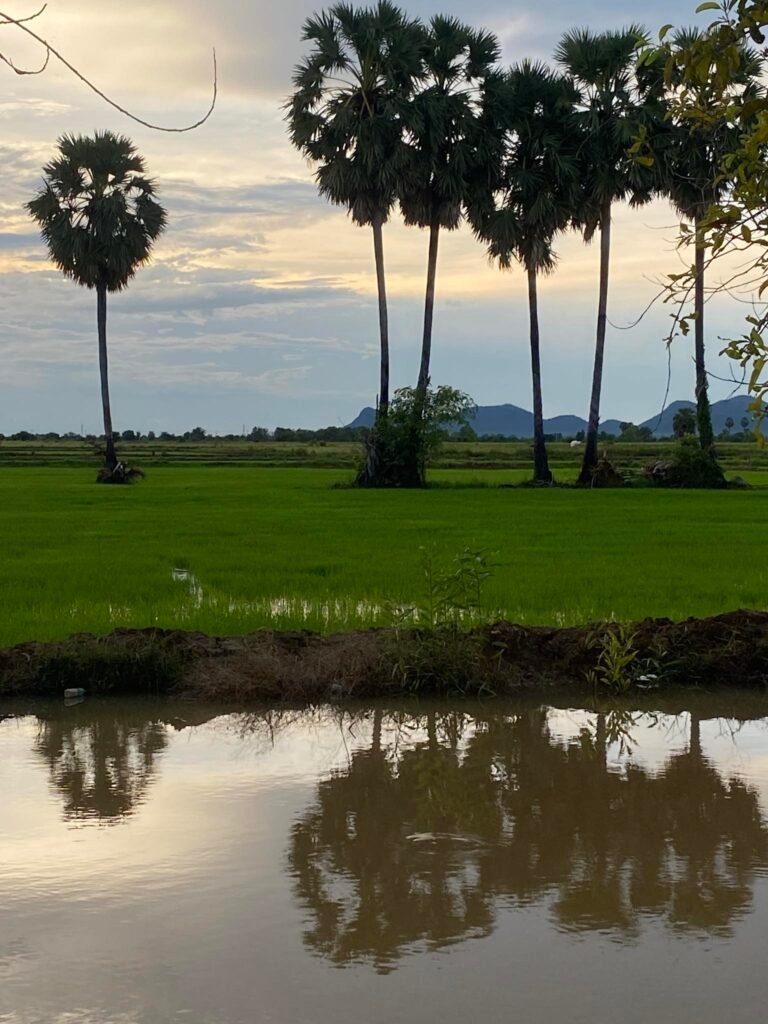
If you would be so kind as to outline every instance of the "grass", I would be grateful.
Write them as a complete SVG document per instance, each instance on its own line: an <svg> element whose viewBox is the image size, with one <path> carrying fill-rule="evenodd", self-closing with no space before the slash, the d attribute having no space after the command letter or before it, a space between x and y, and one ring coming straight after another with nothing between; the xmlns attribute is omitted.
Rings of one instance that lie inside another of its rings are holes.
<svg viewBox="0 0 768 1024"><path fill-rule="evenodd" d="M154 468L146 481L132 488L97 487L91 469L3 469L0 473L0 608L0 647L30 640L59 639L81 630L103 634L118 626L182 628L232 635L266 626L339 630L386 621L384 603L418 598L422 584L419 547L432 545L445 561L467 546L497 552L498 569L485 594L492 611L524 623L573 624L598 619L703 616L741 607L768 607L766 571L759 551L768 509L768 489L740 492L665 492L646 489L611 491L471 489L460 484L508 482L514 474L485 471L436 470L434 480L456 486L419 492L362 492L332 488L349 475L341 470L207 467Z"/></svg>
<svg viewBox="0 0 768 1024"><path fill-rule="evenodd" d="M198 465L235 466L244 464L265 466L350 469L359 461L360 445L353 443L253 443L242 440L209 439L202 442L120 442L120 455L130 464L145 467ZM532 447L530 442L448 442L440 453L438 465L442 468L503 469L530 473ZM94 464L94 446L80 440L62 440L51 442L0 442L0 467L27 466L86 467ZM670 453L670 442L632 443L615 442L606 447L610 458L622 469L639 472L650 462ZM768 473L768 450L760 449L754 442L741 443L717 443L718 457L725 470L732 473L760 470ZM559 478L566 479L576 475L584 450L572 449L566 442L548 445L551 465Z"/></svg>

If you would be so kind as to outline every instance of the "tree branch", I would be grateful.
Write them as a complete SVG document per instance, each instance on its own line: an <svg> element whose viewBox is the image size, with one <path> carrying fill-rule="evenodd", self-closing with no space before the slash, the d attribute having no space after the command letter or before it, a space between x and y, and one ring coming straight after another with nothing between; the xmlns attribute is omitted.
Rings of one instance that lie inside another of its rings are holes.
<svg viewBox="0 0 768 1024"><path fill-rule="evenodd" d="M8 24L13 25L32 38L46 49L46 62L40 70L28 72L16 68L10 59L0 54L0 59L18 74L41 74L47 67L51 57L54 57L88 88L110 106L135 122L150 129L170 133L183 133L191 131L203 125L212 115L216 106L218 95L218 75L216 51L213 51L213 95L209 109L203 117L191 125L180 128L160 126L147 121L130 112L107 95L85 76L45 39L28 27L27 23L40 16L45 9L45 5L39 12L27 18L15 19L0 10L0 26Z"/></svg>
<svg viewBox="0 0 768 1024"><path fill-rule="evenodd" d="M4 63L20 76L33 76L41 74L47 69L50 61L50 50L46 47L46 57L42 67L36 70L21 69L14 64L13 60L0 52L0 62ZM47 8L47 2L35 13L24 18L13 20L9 20L4 15L0 21L0 26L8 24L21 24L33 21L41 16Z"/></svg>
<svg viewBox="0 0 768 1024"><path fill-rule="evenodd" d="M33 70L25 69L17 67L9 57L0 52L0 62L4 63L14 71L17 75L24 76L34 76L42 74L48 67L50 60L50 51L47 51L45 60L43 64L39 69Z"/></svg>
<svg viewBox="0 0 768 1024"><path fill-rule="evenodd" d="M18 19L9 19L4 16L0 16L0 25L7 24L23 24L34 20L40 17L44 13L47 8L47 3L44 3L42 7L35 13L26 17Z"/></svg>

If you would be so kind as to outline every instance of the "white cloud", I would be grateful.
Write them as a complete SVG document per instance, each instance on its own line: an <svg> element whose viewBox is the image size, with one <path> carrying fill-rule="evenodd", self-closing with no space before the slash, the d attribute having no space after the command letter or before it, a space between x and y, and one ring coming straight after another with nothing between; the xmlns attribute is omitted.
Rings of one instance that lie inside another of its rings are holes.
<svg viewBox="0 0 768 1024"><path fill-rule="evenodd" d="M122 103L153 120L182 125L205 109L210 84L209 48L217 46L221 77L220 105L211 121L192 135L164 135L141 129L109 109L60 67L34 79L19 79L4 70L0 199L0 431L23 416L55 428L57 416L76 416L95 375L94 299L53 272L24 209L60 133L111 126L135 136L172 216L154 265L109 305L114 378L150 389L159 413L180 399L175 417L204 418L204 409L250 419L234 396L255 392L277 397L263 409L276 421L317 424L351 418L362 395L370 404L376 392L377 321L370 235L316 196L311 171L287 143L281 103L290 89L290 69L302 50L300 27L316 0L286 0L282 5L202 0L100 0L52 0L39 28L86 73ZM481 401L528 401L525 293L520 273L501 274L489 266L466 229L442 240L434 353L436 379L463 384ZM542 285L548 413L580 411L585 406L593 343L597 250L572 236L562 241L560 273ZM610 316L617 323L633 320L654 292L653 278L676 267L673 218L664 206L637 212L618 210ZM600 26L632 19L634 5L622 0L609 9L598 0L544 0L535 10L515 0L485 0L472 19L500 31L506 60L549 53L561 32L575 20ZM395 382L412 381L418 357L426 248L425 234L393 222L385 231ZM667 381L663 347L667 310L659 310L634 332L611 334L605 406L622 415L645 418ZM689 2L649 0L644 17L650 25L688 16ZM3 27L2 46L20 63L35 63L37 48ZM675 353L675 398L690 390L688 354ZM743 312L712 306L712 332L726 333ZM440 9L467 17L464 0L445 0ZM436 8L424 0L413 0L407 7L424 17ZM122 408L147 409L127 387ZM5 0L14 15L30 11L26 0ZM195 393L193 412L184 413L182 399Z"/></svg>

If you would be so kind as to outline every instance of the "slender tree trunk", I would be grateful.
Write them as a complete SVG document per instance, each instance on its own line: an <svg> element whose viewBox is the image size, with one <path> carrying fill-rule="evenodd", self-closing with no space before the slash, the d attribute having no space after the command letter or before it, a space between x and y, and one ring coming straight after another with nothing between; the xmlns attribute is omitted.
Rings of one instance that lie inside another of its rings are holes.
<svg viewBox="0 0 768 1024"><path fill-rule="evenodd" d="M700 718L697 714L691 713L690 718L690 726L689 753L699 762L702 756L701 737L701 733L700 729L701 723Z"/></svg>
<svg viewBox="0 0 768 1024"><path fill-rule="evenodd" d="M386 416L389 407L390 373L389 338L388 312L383 245L383 218L377 217L373 223L374 249L378 291L379 322L380 328L380 383L378 409L380 415Z"/></svg>
<svg viewBox="0 0 768 1024"><path fill-rule="evenodd" d="M696 248L695 273L695 352L697 423L700 444L703 450L710 451L714 443L714 438L708 390L705 355L705 278L706 250L700 242L700 220L697 216L695 223Z"/></svg>
<svg viewBox="0 0 768 1024"><path fill-rule="evenodd" d="M606 714L602 712L597 714L597 719L595 733L595 748L601 768L605 770L607 766L607 753L608 739Z"/></svg>
<svg viewBox="0 0 768 1024"><path fill-rule="evenodd" d="M423 402L429 384L433 325L440 226L437 218L433 218L430 227L427 282L421 362L417 388L417 401Z"/></svg>
<svg viewBox="0 0 768 1024"><path fill-rule="evenodd" d="M401 478L402 485L408 487L420 487L426 484L426 467L424 437L424 415L430 378L431 351L440 227L438 217L433 217L430 226L427 281L420 371L418 379L406 453L404 457Z"/></svg>
<svg viewBox="0 0 768 1024"><path fill-rule="evenodd" d="M379 709L374 711L372 745L371 750L378 755L381 751L381 746L383 722L383 712Z"/></svg>
<svg viewBox="0 0 768 1024"><path fill-rule="evenodd" d="M388 312L385 273L383 239L383 218L379 216L372 223L376 272L377 280L380 335L380 381L375 428L365 442L365 461L356 479L357 485L361 487L377 487L386 485L388 477L386 446L382 441L381 423L388 415L390 400L390 368Z"/></svg>
<svg viewBox="0 0 768 1024"><path fill-rule="evenodd" d="M106 448L106 464L109 469L114 469L117 463L113 434L109 388L108 371L107 332L107 289L105 284L98 284L97 289L97 315L99 358L101 389L104 429Z"/></svg>
<svg viewBox="0 0 768 1024"><path fill-rule="evenodd" d="M537 273L535 269L528 267L528 282L530 323L530 340L532 371L534 435L534 478L535 482L551 483L553 478L549 467L544 430L540 350L540 338L538 308Z"/></svg>
<svg viewBox="0 0 768 1024"><path fill-rule="evenodd" d="M600 416L600 406L606 334L611 242L611 202L605 202L601 210L600 227L601 243L600 266L600 284L596 343L592 390L584 458L579 483L584 484L592 483L594 470L598 462L598 439Z"/></svg>

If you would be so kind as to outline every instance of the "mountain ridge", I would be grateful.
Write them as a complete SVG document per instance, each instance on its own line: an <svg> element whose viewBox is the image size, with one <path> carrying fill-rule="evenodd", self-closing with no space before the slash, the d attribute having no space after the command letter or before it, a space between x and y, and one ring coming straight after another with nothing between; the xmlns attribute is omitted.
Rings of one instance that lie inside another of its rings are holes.
<svg viewBox="0 0 768 1024"><path fill-rule="evenodd" d="M528 439L533 436L533 414L527 410L511 404L479 406L476 414L469 423L479 436L490 435ZM752 422L752 415L748 408L752 400L749 396L738 396L712 403L711 409L714 432L718 434L726 429L726 419L734 419L735 430L739 430L741 418L747 417ZM673 434L673 419L677 412L686 408L695 410L695 403L684 400L670 402L661 414L657 414L637 425L650 428L655 437L667 437ZM576 415L562 415L545 419L545 434L572 437L587 428L587 421ZM366 406L348 427L354 428L374 426L375 409ZM622 420L610 419L601 422L601 431L617 437L620 433Z"/></svg>

